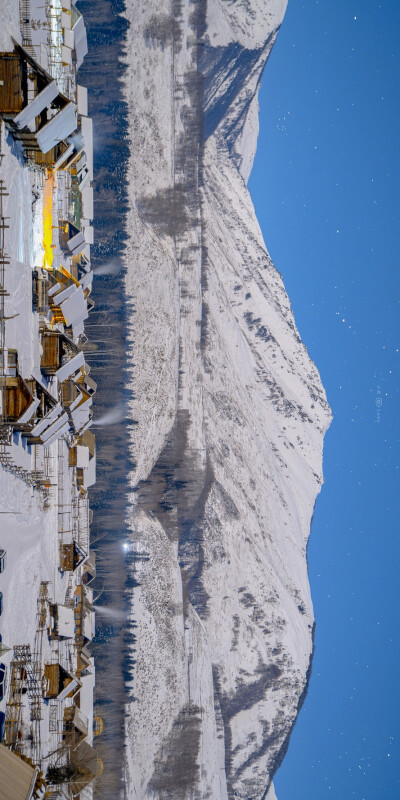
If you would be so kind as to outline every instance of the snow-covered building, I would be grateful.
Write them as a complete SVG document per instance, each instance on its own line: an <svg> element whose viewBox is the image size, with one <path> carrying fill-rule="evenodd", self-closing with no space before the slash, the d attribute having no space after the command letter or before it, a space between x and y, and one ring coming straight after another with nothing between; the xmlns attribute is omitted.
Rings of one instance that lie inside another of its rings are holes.
<svg viewBox="0 0 400 800"><path fill-rule="evenodd" d="M74 45L76 56L76 63L78 68L82 63L84 58L88 51L86 30L83 18L77 7L71 2L71 24L74 37Z"/></svg>
<svg viewBox="0 0 400 800"><path fill-rule="evenodd" d="M2 800L30 800L45 796L44 795L45 782L39 773L39 769L27 761L0 744L0 790ZM40 791L43 786L43 792Z"/></svg>
<svg viewBox="0 0 400 800"><path fill-rule="evenodd" d="M85 430L76 440L76 444L70 449L70 465L75 466L77 470L77 481L78 485L86 489L93 485L96 479L96 465L95 442L95 437L89 430Z"/></svg>
<svg viewBox="0 0 400 800"><path fill-rule="evenodd" d="M63 571L68 571L72 572L76 570L84 560L87 554L82 549L77 542L77 541L71 538L71 542L64 541L61 546L60 563L60 569Z"/></svg>
<svg viewBox="0 0 400 800"><path fill-rule="evenodd" d="M0 497L2 518L7 521L0 544L7 552L7 568L1 576L3 656L10 677L0 709L6 713L4 741L8 749L0 754L0 796L6 800L43 797L42 763L49 777L46 797L66 797L71 788L57 784L62 771L73 765L80 774L79 788L82 800L92 798L91 782L101 768L92 751L94 666L87 647L96 632L91 585L96 571L90 548L88 487L95 481L95 439L89 430L95 386L82 350L85 321L93 305L90 248L93 238L92 218L93 136L85 88L76 84L76 69L88 48L82 16L69 0L50 5L42 0L32 0L21 5L21 30L15 24L19 10L7 26L9 9L18 9L17 0L0 0L0 17L7 16L0 51L0 146L2 171L0 189ZM34 786L20 788L15 778L28 764L11 753L16 748L37 767L29 766L38 776ZM75 756L65 744L63 721L70 715L77 735ZM9 783L2 767L17 757L13 778ZM86 679L81 702L81 673ZM90 750L76 749L84 741Z"/></svg>
<svg viewBox="0 0 400 800"><path fill-rule="evenodd" d="M0 393L0 413L3 424L9 425L12 429L20 431L26 436L35 437L39 432L44 430L59 417L62 412L61 406L57 407L56 401L44 385L36 378L25 379L20 375L17 351L8 349L6 353L6 357L2 362L8 364L0 378L2 389Z"/></svg>
<svg viewBox="0 0 400 800"><path fill-rule="evenodd" d="M88 585L95 579L96 575L96 554L94 550L89 550L89 554L84 564L84 568L82 578L82 583Z"/></svg>
<svg viewBox="0 0 400 800"><path fill-rule="evenodd" d="M50 637L53 639L73 639L75 634L75 629L74 612L73 607L62 604L51 604L50 609L51 616Z"/></svg>
<svg viewBox="0 0 400 800"><path fill-rule="evenodd" d="M75 103L61 93L55 80L25 49L15 42L14 51L0 54L0 113L13 137L21 142L25 151L35 157L36 163L49 166L57 162L68 148L67 137L77 129L77 111ZM41 158L46 155L46 159Z"/></svg>
<svg viewBox="0 0 400 800"><path fill-rule="evenodd" d="M64 699L78 687L79 682L75 676L70 674L59 662L55 663L46 663L44 668L45 688L45 696L48 698L55 698L60 701Z"/></svg>
<svg viewBox="0 0 400 800"><path fill-rule="evenodd" d="M85 289L71 273L64 269L62 277L51 288L48 293L52 315L52 324L56 323L67 329L71 329L72 338L75 342L79 342L80 337L84 331L84 323L88 316L89 310L92 306L87 300L90 290L90 285Z"/></svg>

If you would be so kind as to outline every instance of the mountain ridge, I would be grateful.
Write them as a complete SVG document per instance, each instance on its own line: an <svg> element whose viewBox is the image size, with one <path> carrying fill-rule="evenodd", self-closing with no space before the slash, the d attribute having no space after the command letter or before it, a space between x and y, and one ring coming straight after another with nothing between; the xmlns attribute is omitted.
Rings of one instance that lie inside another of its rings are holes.
<svg viewBox="0 0 400 800"><path fill-rule="evenodd" d="M135 566L139 587L134 592L132 612L137 622L136 664L132 687L136 700L127 708L126 745L129 797L249 799L265 797L291 731L308 681L314 621L307 575L306 549L314 503L322 483L322 445L330 414L322 384L299 336L283 282L269 258L246 185L257 132L255 113L259 81L285 10L286 2L197 2L161 2L155 16L142 0L127 5L132 47L126 62L125 96L131 114L131 136L126 291L136 310L130 343L135 363L133 414L138 423L132 431L131 448L136 470L132 475L131 537L142 557Z"/></svg>

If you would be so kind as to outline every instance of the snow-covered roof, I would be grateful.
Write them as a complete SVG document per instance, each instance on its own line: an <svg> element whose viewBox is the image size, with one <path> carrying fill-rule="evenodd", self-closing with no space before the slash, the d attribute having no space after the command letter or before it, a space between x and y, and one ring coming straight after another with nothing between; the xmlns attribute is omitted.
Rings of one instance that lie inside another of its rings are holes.
<svg viewBox="0 0 400 800"><path fill-rule="evenodd" d="M75 39L75 47L77 62L77 67L80 67L82 63L84 58L88 51L86 30L83 19L79 12L79 16L73 28ZM75 12L78 10L74 8Z"/></svg>
<svg viewBox="0 0 400 800"><path fill-rule="evenodd" d="M68 433L69 428L69 424L67 420L61 427L54 431L52 435L46 440L46 446L49 447L54 442L65 434Z"/></svg>
<svg viewBox="0 0 400 800"><path fill-rule="evenodd" d="M73 103L69 102L44 125L36 134L38 144L43 153L47 153L51 148L64 139L76 129L76 107Z"/></svg>
<svg viewBox="0 0 400 800"><path fill-rule="evenodd" d="M86 154L84 150L82 150L79 158L76 162L76 166L77 172L79 172L86 166L87 162L87 158Z"/></svg>
<svg viewBox="0 0 400 800"><path fill-rule="evenodd" d="M69 240L67 244L70 251L75 255L80 251L81 247L84 243L84 235L82 231L80 231Z"/></svg>
<svg viewBox="0 0 400 800"><path fill-rule="evenodd" d="M55 303L59 304L60 303L61 303L73 294L75 290L75 285L72 283L64 289L56 294L54 298Z"/></svg>
<svg viewBox="0 0 400 800"><path fill-rule="evenodd" d="M53 441L60 436L68 429L68 417L65 411L58 419L57 419L47 428L40 434L40 438L42 443L49 444L50 440Z"/></svg>
<svg viewBox="0 0 400 800"><path fill-rule="evenodd" d="M92 118L85 116L81 116L81 129L82 135L84 139L84 148L86 153L87 159L87 164L89 172L93 177L93 127Z"/></svg>
<svg viewBox="0 0 400 800"><path fill-rule="evenodd" d="M83 216L88 219L92 221L94 215L93 198L93 188L87 185L83 189L81 193L83 210ZM85 235L85 240L90 244L87 239Z"/></svg>
<svg viewBox="0 0 400 800"><path fill-rule="evenodd" d="M73 678L57 696L57 700L60 701L64 700L67 696L79 686L79 681L75 678Z"/></svg>
<svg viewBox="0 0 400 800"><path fill-rule="evenodd" d="M89 720L87 716L83 712L80 708L76 707L75 710L73 722L74 726L86 737L89 731Z"/></svg>
<svg viewBox="0 0 400 800"><path fill-rule="evenodd" d="M63 163L67 160L74 150L74 145L70 144L64 152L64 153L60 155L60 156L54 164L53 167L53 171L55 171L61 167Z"/></svg>
<svg viewBox="0 0 400 800"><path fill-rule="evenodd" d="M60 403L59 403L39 422L38 422L31 432L31 436L38 436L56 419L58 418L63 411L62 407Z"/></svg>
<svg viewBox="0 0 400 800"><path fill-rule="evenodd" d="M77 395L69 407L70 412L72 412L81 402L82 404L82 397L83 399L82 391L76 387L78 391Z"/></svg>
<svg viewBox="0 0 400 800"><path fill-rule="evenodd" d="M80 176L79 190L82 192L84 188L88 185L91 179L91 176L88 170L83 167Z"/></svg>
<svg viewBox="0 0 400 800"><path fill-rule="evenodd" d="M77 286L73 294L60 304L60 308L67 325L68 326L72 325L74 338L76 338L75 328L79 325L80 322L83 327L83 322L88 316L88 312L86 300L81 286Z"/></svg>
<svg viewBox="0 0 400 800"><path fill-rule="evenodd" d="M64 43L67 47L71 49L71 50L74 49L74 33L70 28L66 27L64 27ZM67 14L66 16L70 21L70 15Z"/></svg>
<svg viewBox="0 0 400 800"><path fill-rule="evenodd" d="M55 81L51 81L42 91L38 93L34 100L27 105L14 119L14 121L18 128L21 129L28 125L37 116L55 99L59 93L59 90Z"/></svg>
<svg viewBox="0 0 400 800"><path fill-rule="evenodd" d="M25 411L20 417L18 421L19 424L24 424L31 420L34 414L40 403L40 398L35 398L28 407Z"/></svg>
<svg viewBox="0 0 400 800"><path fill-rule="evenodd" d="M63 10L61 14L61 23L62 27L64 30L64 36L66 30L71 30L71 26L72 22L71 19L71 15L67 10ZM63 8L65 8L65 4L64 0L62 2Z"/></svg>
<svg viewBox="0 0 400 800"><path fill-rule="evenodd" d="M72 375L76 373L84 364L84 355L82 351L77 354L65 364L56 371L56 376L60 383L66 380Z"/></svg>
<svg viewBox="0 0 400 800"><path fill-rule="evenodd" d="M91 288L93 281L93 272L91 269L90 271L83 275L83 276L79 281L83 289L86 289Z"/></svg>
<svg viewBox="0 0 400 800"><path fill-rule="evenodd" d="M85 569L91 572L94 576L96 573L96 552L93 550L89 550L89 554L85 562Z"/></svg>
<svg viewBox="0 0 400 800"><path fill-rule="evenodd" d="M38 772L37 768L30 765L5 747L4 745L0 744L0 778L1 796L2 800L30 800L32 796Z"/></svg>
<svg viewBox="0 0 400 800"><path fill-rule="evenodd" d="M73 333L74 339L78 340L80 336L84 333L84 321L82 320L78 320L73 326Z"/></svg>
<svg viewBox="0 0 400 800"><path fill-rule="evenodd" d="M76 87L77 95L77 102L78 112L80 115L87 116L88 112L88 101L87 88L78 84Z"/></svg>
<svg viewBox="0 0 400 800"><path fill-rule="evenodd" d="M87 469L89 465L89 450L87 446L77 445L76 450L76 463L77 467L83 469Z"/></svg>
<svg viewBox="0 0 400 800"><path fill-rule="evenodd" d="M92 226L88 225L84 228L85 241L89 244L93 244L94 242L94 229Z"/></svg>
<svg viewBox="0 0 400 800"><path fill-rule="evenodd" d="M62 289L62 285L59 282L54 285L48 290L48 296L50 297L54 295L59 291Z"/></svg>
<svg viewBox="0 0 400 800"><path fill-rule="evenodd" d="M86 610L83 616L82 627L83 634L86 639L90 641L94 638L95 632L95 615L94 611Z"/></svg>
<svg viewBox="0 0 400 800"><path fill-rule="evenodd" d="M58 620L57 627L59 636L66 638L74 638L75 629L74 610L70 607L62 605L57 605L57 612Z"/></svg>
<svg viewBox="0 0 400 800"><path fill-rule="evenodd" d="M92 402L92 398L90 397L83 403L71 413L72 422L76 432L82 432L82 429L86 427L91 420L90 414Z"/></svg>
<svg viewBox="0 0 400 800"><path fill-rule="evenodd" d="M89 462L87 470L85 470L84 474L84 478L83 482L86 489L95 484L96 480L96 459L94 456Z"/></svg>
<svg viewBox="0 0 400 800"><path fill-rule="evenodd" d="M72 49L64 44L64 45L61 46L61 59L63 64L70 65L72 64ZM72 32L71 30L71 34L73 35Z"/></svg>

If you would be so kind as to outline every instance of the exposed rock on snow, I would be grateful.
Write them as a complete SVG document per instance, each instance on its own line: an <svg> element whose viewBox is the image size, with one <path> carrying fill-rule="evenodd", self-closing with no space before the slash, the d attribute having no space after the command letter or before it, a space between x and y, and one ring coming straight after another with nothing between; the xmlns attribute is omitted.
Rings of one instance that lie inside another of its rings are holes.
<svg viewBox="0 0 400 800"><path fill-rule="evenodd" d="M144 557L136 566L140 585L134 596L132 612L138 623L134 695L126 725L129 798L243 798L274 798L271 779L282 757L305 690L312 651L313 613L307 576L306 549L314 503L322 482L322 443L331 416L319 375L299 337L282 280L268 256L245 182L251 169L258 129L256 91L286 7L285 0L211 0L204 2L159 2L156 15L145 0L131 0L126 9L130 25L125 91L131 119L130 204L126 287L136 309L131 348L135 365L132 450L137 467L132 479L136 500L132 508L132 538Z"/></svg>

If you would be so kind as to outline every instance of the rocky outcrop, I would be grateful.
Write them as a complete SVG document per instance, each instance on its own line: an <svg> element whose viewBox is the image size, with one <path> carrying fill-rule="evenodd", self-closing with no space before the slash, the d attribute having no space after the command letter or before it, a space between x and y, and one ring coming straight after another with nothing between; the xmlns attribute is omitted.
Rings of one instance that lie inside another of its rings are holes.
<svg viewBox="0 0 400 800"><path fill-rule="evenodd" d="M319 375L299 337L282 280L268 256L246 184L257 142L257 90L285 9L285 0L211 0L207 3L163 0L156 7L142 0L131 0L126 10L130 25L125 92L131 121L130 199L126 289L134 305L131 340L134 381L132 455L137 467L132 475L131 527L139 586L134 592L132 613L137 623L136 664L132 689L135 699L127 709L126 740L128 793L131 798L210 798L216 800L272 797L271 779L282 758L307 685L313 644L313 613L307 576L306 549L314 503L322 482L322 445L330 414Z"/></svg>

